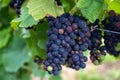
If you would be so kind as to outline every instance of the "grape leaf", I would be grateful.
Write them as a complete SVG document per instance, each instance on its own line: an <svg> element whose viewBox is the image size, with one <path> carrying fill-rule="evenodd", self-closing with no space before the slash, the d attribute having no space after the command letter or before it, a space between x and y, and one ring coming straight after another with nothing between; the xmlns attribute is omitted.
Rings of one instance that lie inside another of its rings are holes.
<svg viewBox="0 0 120 80"><path fill-rule="evenodd" d="M120 51L120 44L119 42L115 48L116 51Z"/></svg>
<svg viewBox="0 0 120 80"><path fill-rule="evenodd" d="M0 48L1 48L6 46L9 40L11 35L10 34L11 29L9 28L5 28L7 29L0 30Z"/></svg>
<svg viewBox="0 0 120 80"><path fill-rule="evenodd" d="M24 41L20 38L16 36L15 35L12 39L12 40L9 44L4 50L3 52L4 54L3 55L3 59L2 57L3 64L5 68L6 71L11 72L17 72L20 68L21 67L22 67L24 63L29 61L29 57L30 58L28 54L28 50L25 46L25 45Z"/></svg>
<svg viewBox="0 0 120 80"><path fill-rule="evenodd" d="M21 21L21 19L19 18L15 18L17 19L13 19L11 22L11 27L14 29L16 29L19 25Z"/></svg>
<svg viewBox="0 0 120 80"><path fill-rule="evenodd" d="M120 13L120 0L111 0L113 1L109 0L105 0L108 5L108 12L109 10L113 10L117 13Z"/></svg>
<svg viewBox="0 0 120 80"><path fill-rule="evenodd" d="M38 37L35 32L36 31L30 30L30 32L31 36L27 38L26 37L26 42L28 46L32 56L33 57L37 55L38 55L43 59L45 59L46 55L46 53L45 49L41 49L38 45ZM42 34L41 33L41 35L42 35Z"/></svg>
<svg viewBox="0 0 120 80"><path fill-rule="evenodd" d="M46 42L48 39L47 34L46 36L46 31L49 27L47 23L48 22L42 22L44 23L39 23L39 24L34 27L36 27L36 31L32 30L29 30L29 31L31 35L29 38L26 38L26 41L30 50L32 54L32 56L34 56L38 55L43 59L45 59L46 55L46 50L45 52L46 48Z"/></svg>
<svg viewBox="0 0 120 80"><path fill-rule="evenodd" d="M22 7L21 12L21 13L20 17L12 20L11 23L11 28L12 26L15 30L18 26L20 27L24 27L25 28L30 27L36 24L37 23L34 19L28 12L28 8L26 7Z"/></svg>
<svg viewBox="0 0 120 80"><path fill-rule="evenodd" d="M9 73L6 71L5 70L3 66L0 66L0 80L18 80L16 76L13 74Z"/></svg>
<svg viewBox="0 0 120 80"><path fill-rule="evenodd" d="M47 29L49 29L49 27L47 23L45 21L44 23L38 24L36 28L37 35L39 39L38 42L38 46L42 49L46 50L46 43L48 39L48 37L46 33Z"/></svg>
<svg viewBox="0 0 120 80"><path fill-rule="evenodd" d="M77 4L77 7L81 9L82 8L86 8L91 5L92 1L93 0L86 1L88 0L79 0Z"/></svg>
<svg viewBox="0 0 120 80"><path fill-rule="evenodd" d="M26 73L23 73L21 79L19 80L31 80L30 77L31 76Z"/></svg>
<svg viewBox="0 0 120 80"><path fill-rule="evenodd" d="M38 65L36 63L30 62L30 65L32 69L32 72L35 76L36 77L44 78L49 76L48 72L46 72L46 71L42 69L38 69Z"/></svg>
<svg viewBox="0 0 120 80"><path fill-rule="evenodd" d="M11 12L10 12L8 7L4 7L4 9L3 7L1 11L0 9L0 22L1 26L0 24L0 29L7 27L9 27L9 23L13 17L15 15ZM8 13L9 13L9 14L8 15Z"/></svg>
<svg viewBox="0 0 120 80"><path fill-rule="evenodd" d="M19 71L19 80L31 80L30 77L31 79L30 74L29 72L28 74L29 71L22 69L23 70Z"/></svg>
<svg viewBox="0 0 120 80"><path fill-rule="evenodd" d="M46 49L46 45L44 44L46 44L46 40L38 40L38 46L42 49Z"/></svg>
<svg viewBox="0 0 120 80"><path fill-rule="evenodd" d="M0 48L0 66L3 64L2 59L3 53L2 55L2 50Z"/></svg>
<svg viewBox="0 0 120 80"><path fill-rule="evenodd" d="M36 21L37 21L43 18L47 15L49 15L47 14L51 15L55 17L62 14L64 12L62 8L63 7L59 7L56 5L54 0L30 0L28 3L27 8L28 6L29 12L32 16L33 16Z"/></svg>
<svg viewBox="0 0 120 80"><path fill-rule="evenodd" d="M10 1L11 0L0 0L0 9L3 7L8 6L8 5Z"/></svg>
<svg viewBox="0 0 120 80"><path fill-rule="evenodd" d="M62 6L66 12L69 12L75 5L75 1L73 0L61 0Z"/></svg>
<svg viewBox="0 0 120 80"><path fill-rule="evenodd" d="M52 76L48 79L51 80L62 80L62 78L59 74L59 76Z"/></svg>
<svg viewBox="0 0 120 80"><path fill-rule="evenodd" d="M101 20L101 18L102 20L105 13L105 9L106 11L107 7L104 1L90 0L79 0L77 4L77 6L81 11L82 15L91 22L94 22L97 18Z"/></svg>

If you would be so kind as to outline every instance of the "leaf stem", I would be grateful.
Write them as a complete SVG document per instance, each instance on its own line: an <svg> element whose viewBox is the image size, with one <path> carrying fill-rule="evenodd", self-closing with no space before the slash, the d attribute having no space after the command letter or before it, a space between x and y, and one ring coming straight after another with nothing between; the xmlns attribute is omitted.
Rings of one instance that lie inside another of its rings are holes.
<svg viewBox="0 0 120 80"><path fill-rule="evenodd" d="M71 10L71 11L68 13L73 14L76 12L77 12L78 8L77 10L76 4Z"/></svg>

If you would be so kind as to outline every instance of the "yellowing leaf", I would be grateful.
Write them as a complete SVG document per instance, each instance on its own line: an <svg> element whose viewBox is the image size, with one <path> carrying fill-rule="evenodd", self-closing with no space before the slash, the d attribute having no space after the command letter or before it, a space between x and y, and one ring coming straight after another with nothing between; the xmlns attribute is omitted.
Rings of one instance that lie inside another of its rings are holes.
<svg viewBox="0 0 120 80"><path fill-rule="evenodd" d="M17 19L13 19L10 23L12 28L15 29L17 28L21 21L19 18L15 18Z"/></svg>
<svg viewBox="0 0 120 80"><path fill-rule="evenodd" d="M55 0L30 0L28 3L27 7L29 8L29 13L33 16L36 21L38 21L38 20L43 18L47 15L51 15L55 17L62 14L64 12L62 8L63 7L58 7L54 1Z"/></svg>
<svg viewBox="0 0 120 80"><path fill-rule="evenodd" d="M107 2L108 6L108 10L113 10L117 13L120 13L120 1L118 0L114 0L110 2Z"/></svg>

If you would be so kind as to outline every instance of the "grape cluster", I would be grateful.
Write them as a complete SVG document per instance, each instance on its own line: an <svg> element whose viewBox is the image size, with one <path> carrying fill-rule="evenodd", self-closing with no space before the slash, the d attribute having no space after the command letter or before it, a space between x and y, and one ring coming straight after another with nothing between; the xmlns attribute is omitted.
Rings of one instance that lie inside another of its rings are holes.
<svg viewBox="0 0 120 80"><path fill-rule="evenodd" d="M103 21L104 29L111 31L113 32L109 32L105 31L104 34L104 41L107 52L111 55L115 56L116 57L120 55L120 49L117 50L116 47L118 44L119 42L120 44L120 34L117 34L120 33L120 14L117 15L114 11L110 11L109 13L109 17L107 18ZM118 33L114 33L114 32L118 32Z"/></svg>
<svg viewBox="0 0 120 80"><path fill-rule="evenodd" d="M46 71L47 70L50 73L56 75L58 75L61 69L62 69L61 65L66 65L66 66L76 70L79 70L81 68L85 68L86 66L85 62L87 61L87 57L85 56L84 56L83 52L87 50L89 45L88 41L89 42L90 42L89 40L90 34L89 29L86 24L86 23L83 19L83 18L76 15L71 15L67 13L65 13L59 17L55 18L50 16L49 18L48 16L48 21L50 27L51 27L47 32L48 37L49 35L49 39L46 44L46 50L47 54L46 58L43 63Z"/></svg>
<svg viewBox="0 0 120 80"><path fill-rule="evenodd" d="M97 65L101 64L104 59L106 55L107 54L103 51L99 51L96 49L94 49L90 51L90 60L91 60L93 64Z"/></svg>
<svg viewBox="0 0 120 80"><path fill-rule="evenodd" d="M54 0L56 1L58 6L61 6L62 4L60 0Z"/></svg>
<svg viewBox="0 0 120 80"><path fill-rule="evenodd" d="M23 5L24 0L11 0L10 3L10 7L11 7L16 10L16 12L19 16L21 11L21 9L20 11L21 7L22 3Z"/></svg>
<svg viewBox="0 0 120 80"><path fill-rule="evenodd" d="M95 28L95 30L94 27L100 28L99 24L98 26L99 20L97 19L94 23L90 24L91 26L91 28L94 28L90 30L93 30L91 31L91 35L90 40L91 40L91 44L89 44L90 56L90 60L91 60L93 64L97 65L101 63L103 61L106 54L105 51L106 48L103 46L101 46L102 42L102 32L99 30Z"/></svg>

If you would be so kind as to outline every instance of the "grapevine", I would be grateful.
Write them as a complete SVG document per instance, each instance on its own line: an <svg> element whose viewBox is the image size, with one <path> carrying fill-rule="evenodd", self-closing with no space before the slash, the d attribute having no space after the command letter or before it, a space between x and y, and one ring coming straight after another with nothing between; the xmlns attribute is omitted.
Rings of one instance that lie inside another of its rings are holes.
<svg viewBox="0 0 120 80"><path fill-rule="evenodd" d="M76 71L82 70L86 70L90 63L95 66L100 65L105 61L108 56L115 58L115 60L119 60L120 56L120 9L119 11L120 5L120 0L0 0L0 72L0 79L5 80L9 78L3 78L3 75L10 78L10 80L26 80L22 78L24 73L30 75L35 73L36 74L41 73L39 74L45 77L49 75L49 79L51 80L53 76L57 77L61 74L65 67L72 70ZM117 80L116 78L112 80Z"/></svg>

